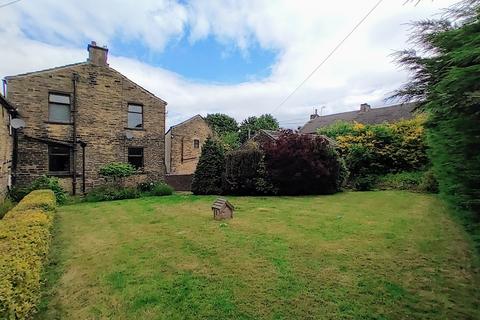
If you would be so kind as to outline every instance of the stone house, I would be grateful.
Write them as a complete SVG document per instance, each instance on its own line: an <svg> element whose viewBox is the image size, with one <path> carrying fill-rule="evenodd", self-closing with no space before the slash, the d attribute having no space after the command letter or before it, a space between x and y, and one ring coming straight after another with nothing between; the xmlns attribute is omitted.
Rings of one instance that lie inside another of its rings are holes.
<svg viewBox="0 0 480 320"><path fill-rule="evenodd" d="M93 42L87 46L89 55L87 61L40 71L6 77L8 99L17 107L21 118L25 121L26 127L18 134L18 154L17 167L14 173L17 185L25 185L41 175L57 176L65 188L74 194L80 191L84 192L105 181L99 174L99 167L111 162L128 162L137 168L136 174L129 183L165 178L164 150L165 110L167 103L107 65L108 49Z"/></svg>
<svg viewBox="0 0 480 320"><path fill-rule="evenodd" d="M201 115L197 115L185 121L171 127L165 134L165 154L166 172L170 175L190 175L194 173L201 154L201 148L203 144L208 137L213 135L212 131L205 119Z"/></svg>
<svg viewBox="0 0 480 320"><path fill-rule="evenodd" d="M310 116L310 120L298 131L305 134L316 133L317 129L324 127L339 121L356 122L364 124L378 124L386 122L390 123L405 119L409 119L413 118L416 105L415 103L400 104L389 106L374 108L364 102L361 106L359 110L334 114L321 116L316 112Z"/></svg>
<svg viewBox="0 0 480 320"><path fill-rule="evenodd" d="M13 140L14 130L11 126L11 119L16 116L16 110L12 104L1 95L0 96L0 106L1 110L0 117L0 201L3 200L11 184L12 157L13 153Z"/></svg>

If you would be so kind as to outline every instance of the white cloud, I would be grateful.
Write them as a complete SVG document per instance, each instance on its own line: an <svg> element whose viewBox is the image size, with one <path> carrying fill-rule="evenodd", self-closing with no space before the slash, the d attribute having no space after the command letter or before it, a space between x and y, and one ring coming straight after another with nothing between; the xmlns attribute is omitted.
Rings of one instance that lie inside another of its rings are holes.
<svg viewBox="0 0 480 320"><path fill-rule="evenodd" d="M340 0L334 1L291 0L265 1L254 0L234 1L194 0L187 4L167 0L109 1L88 0L78 1L43 0L39 1L24 1L1 9L0 44L3 49L1 53L0 76L6 76L86 60L86 39L95 39L97 43L109 45L113 38L118 38L127 43L140 42L158 54L172 41L186 36L191 43L212 36L228 47L236 47L246 55L253 45L279 52L269 77L260 81L253 76L251 81L234 85L205 84L188 80L177 74L123 57L121 52L110 51L110 65L169 102L169 125L199 113L225 112L240 120L249 115L271 112L311 71L350 30L354 25L374 4L377 0L355 1ZM383 97L405 80L405 74L397 69L389 55L395 50L406 48L407 22L429 16L440 8L450 5L452 0L423 1L416 6L409 4L403 5L404 0L391 0L384 2L325 65L283 106L275 112L276 116L292 127L302 123L301 118L307 119L314 106L326 105L326 113L341 112L355 107L364 101L379 106Z"/></svg>

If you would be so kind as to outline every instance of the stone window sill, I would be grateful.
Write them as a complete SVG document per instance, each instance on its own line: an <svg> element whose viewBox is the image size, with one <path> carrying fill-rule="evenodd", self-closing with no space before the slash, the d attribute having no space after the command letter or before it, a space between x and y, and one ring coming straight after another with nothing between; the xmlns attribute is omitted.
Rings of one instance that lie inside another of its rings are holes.
<svg viewBox="0 0 480 320"><path fill-rule="evenodd" d="M62 122L50 121L46 121L43 123L50 124L65 125L73 125L73 123L71 122Z"/></svg>
<svg viewBox="0 0 480 320"><path fill-rule="evenodd" d="M72 177L73 175L73 173L71 172L48 172L48 176L63 177ZM83 174L77 173L77 177L81 177L82 175Z"/></svg>
<svg viewBox="0 0 480 320"><path fill-rule="evenodd" d="M130 130L141 131L145 131L145 129L143 128L132 128L126 127L123 129Z"/></svg>

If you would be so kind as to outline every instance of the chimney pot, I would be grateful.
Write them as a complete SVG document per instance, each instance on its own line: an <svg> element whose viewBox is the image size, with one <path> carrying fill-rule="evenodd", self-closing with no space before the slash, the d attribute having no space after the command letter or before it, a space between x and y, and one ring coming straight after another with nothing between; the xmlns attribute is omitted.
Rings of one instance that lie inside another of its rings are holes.
<svg viewBox="0 0 480 320"><path fill-rule="evenodd" d="M318 109L315 109L315 113L310 115L310 120L311 120L315 119L319 117L318 113Z"/></svg>
<svg viewBox="0 0 480 320"><path fill-rule="evenodd" d="M366 112L370 110L371 110L371 106L370 105L366 103L362 103L360 106L360 111L362 112Z"/></svg>
<svg viewBox="0 0 480 320"><path fill-rule="evenodd" d="M100 66L108 66L107 60L108 56L108 49L106 46L102 47L97 46L96 42L95 41L91 41L91 42L88 46L88 48L89 56L87 61L92 64Z"/></svg>

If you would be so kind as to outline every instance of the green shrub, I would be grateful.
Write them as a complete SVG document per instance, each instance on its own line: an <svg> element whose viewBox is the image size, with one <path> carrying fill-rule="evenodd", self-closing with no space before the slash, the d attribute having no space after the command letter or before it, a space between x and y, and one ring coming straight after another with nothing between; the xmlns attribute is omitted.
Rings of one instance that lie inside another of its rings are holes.
<svg viewBox="0 0 480 320"><path fill-rule="evenodd" d="M375 188L383 190L408 190L417 192L434 193L438 193L438 184L433 174L432 170L427 171L405 172L393 173L376 177Z"/></svg>
<svg viewBox="0 0 480 320"><path fill-rule="evenodd" d="M49 249L51 236L50 230L52 225L53 211L49 211L44 208L54 209L50 204L55 204L55 194L51 191L40 190L31 192L14 209L10 210L0 222L0 319L30 319L35 312L40 299L41 277L43 270L43 265Z"/></svg>
<svg viewBox="0 0 480 320"><path fill-rule="evenodd" d="M354 190L359 191L369 191L374 189L376 185L377 179L378 178L374 175L363 175L355 177L351 180L349 184Z"/></svg>
<svg viewBox="0 0 480 320"><path fill-rule="evenodd" d="M193 178L191 187L194 194L222 194L222 184L225 165L225 156L222 144L218 141L211 138L208 138L203 145L201 155Z"/></svg>
<svg viewBox="0 0 480 320"><path fill-rule="evenodd" d="M142 182L138 184L137 183L137 188L139 191L147 193L152 191L153 187L154 187L155 183L150 181L151 182Z"/></svg>
<svg viewBox="0 0 480 320"><path fill-rule="evenodd" d="M29 192L29 191L28 187L23 187L15 186L11 188L8 193L8 197L13 201L16 202L18 202L24 198Z"/></svg>
<svg viewBox="0 0 480 320"><path fill-rule="evenodd" d="M351 185L366 182L370 178L362 179L357 178L369 175L382 175L399 172L424 170L429 164L426 139L424 129L425 116L420 115L413 119L405 120L390 124L386 123L382 124L365 125L358 123L338 122L318 130L318 133L335 139L338 152L344 158L350 174L349 180Z"/></svg>
<svg viewBox="0 0 480 320"><path fill-rule="evenodd" d="M67 198L67 193L59 183L59 179L55 177L51 177L44 175L39 177L32 181L29 186L23 187L15 187L10 190L9 196L13 201L18 202L23 199L26 195L35 190L39 190L48 189L53 191L55 195L57 203L60 204L64 204Z"/></svg>
<svg viewBox="0 0 480 320"><path fill-rule="evenodd" d="M439 191L439 185L433 170L431 169L424 173L419 185L419 189L421 192L432 193L438 193Z"/></svg>
<svg viewBox="0 0 480 320"><path fill-rule="evenodd" d="M90 202L107 201L127 199L139 198L141 195L140 191L136 188L132 187L124 187L114 184L107 184L100 186L96 187L89 191L85 197L85 201Z"/></svg>
<svg viewBox="0 0 480 320"><path fill-rule="evenodd" d="M100 168L99 174L103 176L107 179L112 179L114 183L121 183L123 178L129 177L134 174L136 170L131 164L127 163L116 162L112 162L105 165Z"/></svg>
<svg viewBox="0 0 480 320"><path fill-rule="evenodd" d="M419 191L419 186L423 178L424 173L420 171L415 172L404 172L389 174L383 176L379 176L376 184L377 188L384 190L390 190L388 189L399 190L404 190Z"/></svg>
<svg viewBox="0 0 480 320"><path fill-rule="evenodd" d="M275 190L268 178L264 160L265 156L263 151L255 144L251 144L246 146L242 149L230 152L226 156L226 166L224 184L224 191L230 194L247 195L275 194Z"/></svg>
<svg viewBox="0 0 480 320"><path fill-rule="evenodd" d="M0 204L0 219L2 219L5 214L11 209L13 208L14 204L7 196Z"/></svg>
<svg viewBox="0 0 480 320"><path fill-rule="evenodd" d="M151 195L158 196L171 195L173 192L173 188L167 184L163 182L156 182L158 183L154 183L154 184L151 191L150 192Z"/></svg>

